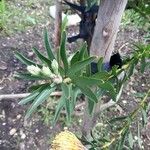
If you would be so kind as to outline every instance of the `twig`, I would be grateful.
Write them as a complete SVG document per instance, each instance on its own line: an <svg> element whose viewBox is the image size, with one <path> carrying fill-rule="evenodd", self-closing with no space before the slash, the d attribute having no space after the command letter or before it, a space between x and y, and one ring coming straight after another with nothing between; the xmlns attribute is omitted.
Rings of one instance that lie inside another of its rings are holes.
<svg viewBox="0 0 150 150"><path fill-rule="evenodd" d="M20 94L8 94L0 95L0 100L5 99L14 99L23 98L28 96L32 93L22 93ZM58 91L54 92L53 92L49 95L52 96L61 96L62 94L62 92Z"/></svg>

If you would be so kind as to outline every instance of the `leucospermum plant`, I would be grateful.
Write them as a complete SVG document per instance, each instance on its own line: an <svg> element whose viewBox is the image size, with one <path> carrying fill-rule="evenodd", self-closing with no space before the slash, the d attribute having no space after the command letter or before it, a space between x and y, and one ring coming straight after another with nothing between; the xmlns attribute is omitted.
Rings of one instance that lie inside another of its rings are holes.
<svg viewBox="0 0 150 150"><path fill-rule="evenodd" d="M109 71L105 70L103 66L103 59L96 56L92 56L92 57L88 55L86 43L83 44L80 49L75 52L69 59L66 53L66 41L65 22L62 26L61 44L58 51L56 55L53 52L49 41L48 34L46 28L44 32L44 37L45 49L47 53L47 56L43 55L36 47L32 49L40 61L42 63L38 63L27 58L18 52L17 51L15 55L21 62L27 66L27 72L23 73L18 73L14 76L21 79L31 80L42 81L41 84L31 87L32 91L30 95L20 101L19 104L23 105L29 103L31 104L26 114L26 119L42 104L50 97L50 95L58 89L62 92L62 94L57 104L53 120L53 124L55 124L59 117L62 110L66 109L66 120L69 124L71 121L71 117L74 111L77 102L77 98L80 93L84 94L88 103L88 113L91 114L93 113L95 106L101 99L104 95L108 95L114 102L118 102L120 96L123 84L128 80L133 73L136 65L140 62L141 64L141 71L142 73L149 64L146 60L150 55L150 45L145 46L141 45L136 46L136 49L132 56L124 61L124 65L119 70L117 66L115 66ZM94 74L91 73L91 63L97 61L97 66L98 72ZM110 146L108 141L105 140L102 144L106 144L106 146ZM120 79L118 76L124 71L124 76ZM114 143L110 139L110 143Z"/></svg>

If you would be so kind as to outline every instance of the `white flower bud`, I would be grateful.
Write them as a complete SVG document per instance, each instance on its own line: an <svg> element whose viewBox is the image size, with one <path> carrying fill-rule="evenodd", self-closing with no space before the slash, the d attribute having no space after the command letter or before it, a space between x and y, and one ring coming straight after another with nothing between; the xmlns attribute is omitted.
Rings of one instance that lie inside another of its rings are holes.
<svg viewBox="0 0 150 150"><path fill-rule="evenodd" d="M52 73L50 69L48 67L44 66L42 68L42 74L48 77L50 77Z"/></svg>
<svg viewBox="0 0 150 150"><path fill-rule="evenodd" d="M58 84L62 83L63 79L62 78L59 74L58 77L57 75L54 79L53 77L53 82L57 84Z"/></svg>
<svg viewBox="0 0 150 150"><path fill-rule="evenodd" d="M53 70L55 74L58 74L58 63L54 58L51 65Z"/></svg>
<svg viewBox="0 0 150 150"><path fill-rule="evenodd" d="M38 66L30 65L32 66L27 66L27 70L33 75L40 75L38 74L42 71L41 70Z"/></svg>

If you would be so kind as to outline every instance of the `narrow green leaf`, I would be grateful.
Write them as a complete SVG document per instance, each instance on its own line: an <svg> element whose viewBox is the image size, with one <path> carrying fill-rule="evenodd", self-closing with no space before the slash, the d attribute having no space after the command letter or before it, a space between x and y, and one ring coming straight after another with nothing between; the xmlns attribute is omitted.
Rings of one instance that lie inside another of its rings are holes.
<svg viewBox="0 0 150 150"><path fill-rule="evenodd" d="M55 92L56 87L52 87L50 86L46 88L38 95L38 96L34 101L30 108L28 110L25 117L27 118L36 110L38 106L42 104L46 99L47 101L47 99L54 90Z"/></svg>
<svg viewBox="0 0 150 150"><path fill-rule="evenodd" d="M131 130L128 135L128 140L130 148L133 148L134 142L133 136L131 132Z"/></svg>
<svg viewBox="0 0 150 150"><path fill-rule="evenodd" d="M53 123L53 127L55 125L57 121L59 116L60 116L60 113L63 108L65 104L65 96L63 95L62 94L61 98L60 98L58 103L56 109L53 121L52 125Z"/></svg>
<svg viewBox="0 0 150 150"><path fill-rule="evenodd" d="M72 87L71 94L71 103L70 107L71 113L73 113L76 103L77 97L80 92L79 88L76 87Z"/></svg>
<svg viewBox="0 0 150 150"><path fill-rule="evenodd" d="M35 48L32 48L33 51L41 61L42 62L49 66L50 69L51 67L51 61L43 55L40 53L38 49L34 47Z"/></svg>
<svg viewBox="0 0 150 150"><path fill-rule="evenodd" d="M94 109L95 103L96 102L94 102L89 99L88 100L88 111L91 116L93 112Z"/></svg>
<svg viewBox="0 0 150 150"><path fill-rule="evenodd" d="M43 84L33 85L30 87L28 89L29 92L32 92L37 90L41 87L46 87L50 85L50 83L45 83Z"/></svg>
<svg viewBox="0 0 150 150"><path fill-rule="evenodd" d="M69 91L70 93L69 88L69 86L65 83L63 83L61 84L62 90L64 94L67 99L68 99L70 95Z"/></svg>
<svg viewBox="0 0 150 150"><path fill-rule="evenodd" d="M144 73L146 65L146 62L145 57L144 55L141 59L141 66L140 67L141 73Z"/></svg>
<svg viewBox="0 0 150 150"><path fill-rule="evenodd" d="M88 87L92 86L97 85L97 86L102 84L102 80L90 77L87 77L82 76L78 77L73 80L75 84L76 82L77 85L81 85L83 87L87 87L88 85Z"/></svg>
<svg viewBox="0 0 150 150"><path fill-rule="evenodd" d="M90 100L96 103L98 102L98 100L96 96L90 88L86 87L80 87L80 89L83 93L84 94L90 99L88 100Z"/></svg>
<svg viewBox="0 0 150 150"><path fill-rule="evenodd" d="M79 56L79 60L82 61L84 59L85 53L87 50L87 43L85 41L80 50Z"/></svg>
<svg viewBox="0 0 150 150"><path fill-rule="evenodd" d="M65 106L67 117L67 123L70 123L71 121L71 106L70 108L71 104L70 106L71 102L70 104L70 99L65 98Z"/></svg>
<svg viewBox="0 0 150 150"><path fill-rule="evenodd" d="M119 116L121 117L116 117L111 119L110 121L109 119L109 123L113 124L114 122L118 121L122 121L122 122L126 119L127 119L128 116Z"/></svg>
<svg viewBox="0 0 150 150"><path fill-rule="evenodd" d="M68 62L66 52L66 33L67 32L63 31L61 40L60 49L60 53L61 59L64 65L65 74L68 70Z"/></svg>
<svg viewBox="0 0 150 150"><path fill-rule="evenodd" d="M66 15L62 22L61 29L62 32L65 31L68 21L67 15Z"/></svg>
<svg viewBox="0 0 150 150"><path fill-rule="evenodd" d="M74 74L79 71L83 70L83 68L84 68L89 64L95 59L95 57L91 57L89 58L88 58L82 61L78 62L73 65L72 66L69 70L68 69L67 75L71 77L76 75Z"/></svg>
<svg viewBox="0 0 150 150"><path fill-rule="evenodd" d="M14 76L15 78L27 80L43 80L46 79L44 80L48 79L48 78L40 76L35 76L28 73L15 73Z"/></svg>
<svg viewBox="0 0 150 150"><path fill-rule="evenodd" d="M49 40L48 36L48 32L46 28L45 27L44 34L44 38L45 48L47 52L48 56L48 57L52 62L53 58L54 60L55 58L53 54L51 46Z"/></svg>
<svg viewBox="0 0 150 150"><path fill-rule="evenodd" d="M143 127L146 123L147 125L148 120L146 111L143 109L142 110L142 115Z"/></svg>
<svg viewBox="0 0 150 150"><path fill-rule="evenodd" d="M70 62L71 66L79 61L79 54L80 56L79 51L77 51L73 56L71 60L71 64Z"/></svg>
<svg viewBox="0 0 150 150"><path fill-rule="evenodd" d="M124 132L121 136L121 138L118 144L117 146L116 144L116 149L114 150L123 150L123 148L126 138L127 135L129 130L127 127Z"/></svg>
<svg viewBox="0 0 150 150"><path fill-rule="evenodd" d="M99 72L91 76L94 78L100 79L103 80L107 80L110 76L110 74L106 71L102 71L104 72Z"/></svg>
<svg viewBox="0 0 150 150"><path fill-rule="evenodd" d="M110 82L106 82L102 84L101 83L100 88L102 88L102 90L106 91L111 97L115 102L117 94L113 85L114 84L108 83Z"/></svg>
<svg viewBox="0 0 150 150"><path fill-rule="evenodd" d="M16 52L15 55L16 58L20 60L23 64L28 65L32 65L37 66L41 68L42 68L42 66L38 64L35 63L21 54L18 52Z"/></svg>
<svg viewBox="0 0 150 150"><path fill-rule="evenodd" d="M40 92L38 91L36 91L32 93L28 96L24 98L17 104L22 105L23 105L33 100L38 96Z"/></svg>
<svg viewBox="0 0 150 150"><path fill-rule="evenodd" d="M103 71L103 57L99 58L97 65L98 69L98 73L99 72Z"/></svg>

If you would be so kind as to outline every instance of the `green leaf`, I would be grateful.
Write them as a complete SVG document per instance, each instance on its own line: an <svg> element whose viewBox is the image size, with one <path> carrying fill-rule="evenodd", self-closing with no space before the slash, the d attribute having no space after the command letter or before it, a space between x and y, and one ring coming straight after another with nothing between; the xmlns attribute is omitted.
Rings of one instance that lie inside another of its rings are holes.
<svg viewBox="0 0 150 150"><path fill-rule="evenodd" d="M70 107L71 113L73 113L76 103L77 97L80 92L79 88L77 87L72 87L71 94L71 103Z"/></svg>
<svg viewBox="0 0 150 150"><path fill-rule="evenodd" d="M35 91L41 87L45 87L46 85L46 87L50 85L50 83L43 83L45 84L33 85L27 89L29 90L27 91L31 92Z"/></svg>
<svg viewBox="0 0 150 150"><path fill-rule="evenodd" d="M75 84L80 85L83 87L87 87L88 85L88 87L92 86L97 85L97 86L102 84L102 80L90 77L87 77L82 76L78 77L73 80Z"/></svg>
<svg viewBox="0 0 150 150"><path fill-rule="evenodd" d="M131 130L128 135L128 140L130 148L133 148L134 142L133 136L131 132Z"/></svg>
<svg viewBox="0 0 150 150"><path fill-rule="evenodd" d="M79 58L80 54L78 50L73 56L71 60L71 64L70 62L71 66L79 61Z"/></svg>
<svg viewBox="0 0 150 150"><path fill-rule="evenodd" d="M68 21L67 15L66 15L62 22L61 29L62 32L65 31Z"/></svg>
<svg viewBox="0 0 150 150"><path fill-rule="evenodd" d="M143 109L142 110L142 118L143 126L147 124L148 120L146 111Z"/></svg>
<svg viewBox="0 0 150 150"><path fill-rule="evenodd" d="M82 90L83 94L85 94L89 99L90 100L96 103L98 102L98 100L96 96L90 88L86 87L80 87L79 85L81 92Z"/></svg>
<svg viewBox="0 0 150 150"><path fill-rule="evenodd" d="M47 99L54 90L55 92L56 87L52 87L50 86L46 88L37 96L37 97L34 101L31 106L28 110L25 117L27 118L36 110L38 106L42 104L46 99L47 101Z"/></svg>
<svg viewBox="0 0 150 150"><path fill-rule="evenodd" d="M68 99L70 96L69 86L65 83L63 83L61 84L62 90L66 98Z"/></svg>
<svg viewBox="0 0 150 150"><path fill-rule="evenodd" d="M71 77L76 75L75 74L75 73L81 70L83 70L84 66L85 67L92 62L95 58L96 57L92 57L88 58L82 61L78 62L73 65L72 66L69 70L68 69L67 75Z"/></svg>
<svg viewBox="0 0 150 150"><path fill-rule="evenodd" d="M65 48L66 44L66 33L67 32L63 31L61 40L60 49L60 53L61 59L64 65L65 74L68 70L68 62L66 52L66 46Z"/></svg>
<svg viewBox="0 0 150 150"><path fill-rule="evenodd" d="M104 72L99 72L91 76L94 78L100 79L103 80L107 80L110 76L110 74L106 71L102 71Z"/></svg>
<svg viewBox="0 0 150 150"><path fill-rule="evenodd" d="M117 145L115 150L123 150L123 148L126 138L127 135L129 130L127 127L124 132L121 136L121 138L118 144L119 145Z"/></svg>
<svg viewBox="0 0 150 150"><path fill-rule="evenodd" d="M85 41L84 43L80 50L79 56L79 60L82 61L84 59L85 53L87 50L87 43Z"/></svg>
<svg viewBox="0 0 150 150"><path fill-rule="evenodd" d="M44 34L44 38L45 48L47 52L48 56L48 57L52 62L53 58L54 60L55 58L53 54L51 46L49 40L48 36L48 32L46 28L45 27Z"/></svg>
<svg viewBox="0 0 150 150"><path fill-rule="evenodd" d="M38 49L34 47L35 48L32 48L33 51L41 61L42 62L49 66L50 69L51 67L51 61L43 55L40 53Z"/></svg>
<svg viewBox="0 0 150 150"><path fill-rule="evenodd" d="M67 114L67 122L70 123L71 119L71 101L70 103L71 100L70 95L71 97L70 93L70 89L72 88L72 86L70 87L70 85L65 84L67 83L62 83L61 87L62 85L62 92L64 93L65 97L65 107Z"/></svg>
<svg viewBox="0 0 150 150"><path fill-rule="evenodd" d="M119 116L121 117L116 117L111 119L110 121L109 119L109 123L113 124L114 123L117 121L122 121L122 122L126 119L127 119L128 116Z"/></svg>
<svg viewBox="0 0 150 150"><path fill-rule="evenodd" d="M53 127L55 125L57 121L59 116L60 116L60 113L63 108L65 104L65 96L63 95L62 94L61 98L60 98L58 103L56 109L53 121L52 125L53 123Z"/></svg>
<svg viewBox="0 0 150 150"><path fill-rule="evenodd" d="M144 73L145 69L147 62L146 64L145 56L142 56L141 61L141 66L140 67L141 73Z"/></svg>
<svg viewBox="0 0 150 150"><path fill-rule="evenodd" d="M71 104L70 106L71 102L70 104L70 99L65 98L65 106L67 117L67 123L70 123L71 121L71 106L70 108Z"/></svg>
<svg viewBox="0 0 150 150"><path fill-rule="evenodd" d="M32 65L36 66L36 65L41 68L42 68L42 66L38 64L35 63L21 54L19 52L15 52L15 57L20 60L23 64L28 65Z"/></svg>
<svg viewBox="0 0 150 150"><path fill-rule="evenodd" d="M129 78L132 74L133 76L133 73L135 65L133 60L130 64L129 73L128 71L128 76Z"/></svg>
<svg viewBox="0 0 150 150"><path fill-rule="evenodd" d="M23 105L33 100L38 96L40 92L38 91L36 91L32 93L28 96L22 99L19 103L19 105Z"/></svg>
<svg viewBox="0 0 150 150"><path fill-rule="evenodd" d="M102 84L101 83L100 88L102 88L102 90L106 91L111 97L115 102L117 94L113 85L114 84L108 83L110 82L106 82Z"/></svg>
<svg viewBox="0 0 150 150"><path fill-rule="evenodd" d="M36 76L32 75L29 73L15 73L14 76L15 78L27 80L44 80L48 79L48 78L40 76Z"/></svg>
<svg viewBox="0 0 150 150"><path fill-rule="evenodd" d="M89 99L88 100L88 113L91 115L93 112L95 104L95 102L94 102Z"/></svg>
<svg viewBox="0 0 150 150"><path fill-rule="evenodd" d="M103 57L99 58L97 65L98 69L98 73L99 72L103 71Z"/></svg>

